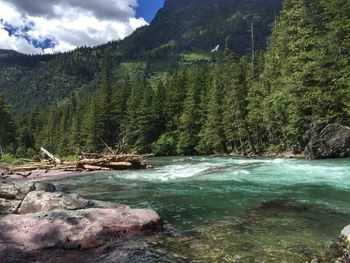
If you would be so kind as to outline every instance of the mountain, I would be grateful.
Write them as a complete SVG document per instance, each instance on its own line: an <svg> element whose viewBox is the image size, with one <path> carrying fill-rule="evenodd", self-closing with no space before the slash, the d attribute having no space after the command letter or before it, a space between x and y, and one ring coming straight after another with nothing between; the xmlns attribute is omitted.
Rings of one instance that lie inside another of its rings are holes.
<svg viewBox="0 0 350 263"><path fill-rule="evenodd" d="M92 48L82 47L67 53L52 55L25 55L12 51L0 50L0 91L4 92L16 113L21 113L37 107L45 107L62 101L70 96L73 91L80 91L84 94L89 94L99 88L100 78L100 62L107 50L112 59L112 64L116 71L115 80L126 74L140 73L151 79L151 83L156 83L158 79L165 78L170 70L187 66L196 63L208 63L212 57L210 51L218 44L223 47L226 37L230 38L231 45L237 53L242 55L251 53L252 41L252 27L256 51L264 49L271 30L271 25L281 8L281 0L166 0L163 8L159 10L151 24L135 31L132 35L121 41L116 41ZM224 49L220 48L219 55Z"/></svg>
<svg viewBox="0 0 350 263"><path fill-rule="evenodd" d="M16 55L20 53L17 52L12 50L2 49L0 49L0 57L4 58L5 57L11 57Z"/></svg>
<svg viewBox="0 0 350 263"><path fill-rule="evenodd" d="M103 152L106 144L125 152L154 153L161 155L200 155L221 153L254 154L289 151L300 154L312 136L328 124L337 123L348 126L350 122L350 3L344 4L344 0L283 0L283 10L275 21L269 1L235 1L236 5L226 0L198 2L194 0L190 2L168 0L150 26L141 28L125 40L113 42L94 48L81 48L68 53L46 56L28 56L6 52L2 60L1 81L8 81L7 91L13 93L12 100L17 99L17 114L24 111L28 113L16 117L16 140L6 137L13 125L6 125L0 134L7 142L6 150L19 157L25 157L42 146L64 157L81 152ZM262 51L264 41L259 38L259 21L268 28L267 18L274 22L267 48ZM0 109L8 116L0 125L12 122L8 105L2 98ZM242 23L230 23L229 12L235 17L240 16L244 18ZM221 45L218 52L210 53L216 43ZM250 45L256 52L251 54ZM207 31L201 35L200 28Z"/></svg>
<svg viewBox="0 0 350 263"><path fill-rule="evenodd" d="M237 53L244 54L249 53L251 46L251 27L252 23L254 27L256 49L263 49L266 45L266 39L270 34L270 26L278 14L282 4L280 0L198 0L193 0L189 1L183 0L166 0L164 6L157 14L150 26L146 27L140 29L124 41L129 47L129 53L143 54L158 49L173 47L176 52L192 52L200 50L208 52L218 44L223 45L226 37L230 36L232 45Z"/></svg>

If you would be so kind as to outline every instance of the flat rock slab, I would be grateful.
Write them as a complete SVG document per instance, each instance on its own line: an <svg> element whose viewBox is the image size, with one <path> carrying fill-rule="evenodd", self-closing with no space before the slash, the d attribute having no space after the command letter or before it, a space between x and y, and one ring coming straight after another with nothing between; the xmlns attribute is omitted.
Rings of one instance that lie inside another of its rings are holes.
<svg viewBox="0 0 350 263"><path fill-rule="evenodd" d="M153 230L160 227L160 217L153 209L134 209L126 208L114 209L90 208L88 209L72 211L64 210L58 210L21 215L12 214L5 217L0 221L0 262L6 258L6 254L16 251L28 252L33 251L40 251L46 249L57 248L77 250L81 250L95 248L103 245L110 240L135 234L148 230Z"/></svg>

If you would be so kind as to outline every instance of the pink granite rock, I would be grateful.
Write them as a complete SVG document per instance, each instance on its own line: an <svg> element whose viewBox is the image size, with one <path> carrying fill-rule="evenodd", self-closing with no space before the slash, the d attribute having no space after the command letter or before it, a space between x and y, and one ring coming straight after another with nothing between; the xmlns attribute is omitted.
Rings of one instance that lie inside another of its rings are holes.
<svg viewBox="0 0 350 263"><path fill-rule="evenodd" d="M75 249L81 250L99 247L114 238L118 238L140 233L146 230L152 230L160 227L160 217L153 209L132 209L128 208L112 209L90 208L88 209L72 211L64 210L56 210L48 212L40 212L31 214L19 215L9 215L0 220L0 261L3 251L19 250L22 251L37 251L52 248Z"/></svg>

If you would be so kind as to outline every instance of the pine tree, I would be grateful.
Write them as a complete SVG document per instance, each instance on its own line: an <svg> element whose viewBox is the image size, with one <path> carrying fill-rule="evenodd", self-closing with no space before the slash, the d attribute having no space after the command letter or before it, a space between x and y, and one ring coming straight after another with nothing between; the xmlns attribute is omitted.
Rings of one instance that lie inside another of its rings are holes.
<svg viewBox="0 0 350 263"><path fill-rule="evenodd" d="M202 112L201 111L200 105L202 81L200 71L198 68L193 68L190 72L189 76L188 85L188 90L184 104L184 109L181 116L179 120L179 138L177 148L178 153L186 155L191 155L196 154L195 149L198 143L199 139L198 135L200 130L201 116Z"/></svg>
<svg viewBox="0 0 350 263"><path fill-rule="evenodd" d="M166 85L166 95L165 106L164 104L165 109L166 127L168 131L174 131L178 129L179 119L183 111L184 103L186 97L187 91L187 84L188 78L186 70L181 72L176 72L169 81Z"/></svg>
<svg viewBox="0 0 350 263"><path fill-rule="evenodd" d="M123 136L125 139L126 146L129 148L133 148L136 143L138 139L138 115L141 99L141 92L142 88L139 87L143 85L139 83L137 84L132 86L130 95L127 104L127 113L126 120L123 124L122 128Z"/></svg>
<svg viewBox="0 0 350 263"><path fill-rule="evenodd" d="M152 111L154 119L154 127L155 137L157 138L165 131L166 127L167 118L165 110L166 96L166 92L164 84L162 81L160 81L153 97L152 104Z"/></svg>
<svg viewBox="0 0 350 263"><path fill-rule="evenodd" d="M127 122L128 120L127 118L128 102L130 95L132 87L131 86L131 80L129 75L126 75L124 79L121 81L120 85L116 91L114 95L113 102L115 110L114 113L115 126L115 130L114 134L115 142L123 144L123 128L127 126Z"/></svg>
<svg viewBox="0 0 350 263"><path fill-rule="evenodd" d="M15 142L15 129L14 122L11 116L11 109L9 105L6 101L4 96L1 92L0 95L0 142L0 146L4 147L10 144Z"/></svg>
<svg viewBox="0 0 350 263"><path fill-rule="evenodd" d="M139 106L137 112L137 118L136 116L137 121L136 130L137 138L134 147L135 150L140 153L150 152L151 148L151 145L157 137L157 135L155 132L155 125L156 117L152 109L152 96L153 98L152 90L149 84L144 80L143 86L141 90L142 98Z"/></svg>
<svg viewBox="0 0 350 263"><path fill-rule="evenodd" d="M208 113L205 121L201 131L199 135L200 141L197 147L198 152L203 154L222 153L227 153L226 139L223 124L223 109L224 91L224 87L222 77L222 71L220 67L221 66L217 66L213 74L214 76L212 83L210 87L208 109Z"/></svg>
<svg viewBox="0 0 350 263"><path fill-rule="evenodd" d="M247 129L246 116L247 103L246 100L248 88L246 78L246 69L247 67L243 60L240 61L233 51L228 45L229 40L226 40L224 59L224 76L225 98L223 103L224 105L224 129L228 144L231 146L231 150L236 152L240 151L244 153L248 149L247 136L249 133Z"/></svg>
<svg viewBox="0 0 350 263"><path fill-rule="evenodd" d="M112 64L110 56L106 53L102 61L101 77L102 79L102 86L100 95L99 112L98 120L100 129L100 133L98 134L103 141L108 145L112 145L115 140L114 136L115 136L116 123L115 116L115 107L113 104L112 97L113 93L112 88Z"/></svg>

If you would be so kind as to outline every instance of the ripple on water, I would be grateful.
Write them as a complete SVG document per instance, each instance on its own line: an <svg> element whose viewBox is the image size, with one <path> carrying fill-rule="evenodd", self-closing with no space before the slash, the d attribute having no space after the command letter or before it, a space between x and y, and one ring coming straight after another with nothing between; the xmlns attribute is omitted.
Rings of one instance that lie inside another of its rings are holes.
<svg viewBox="0 0 350 263"><path fill-rule="evenodd" d="M157 169L140 171L126 171L96 174L91 176L65 180L64 183L69 191L86 194L91 198L120 202L136 207L152 207L158 211L166 224L164 232L141 239L124 242L125 246L142 241L147 243L139 249L132 248L132 253L125 255L125 262L184 262L304 262L315 257L323 258L325 262L330 262L325 248L339 233L344 226L350 223L350 160L311 161L283 159L250 159L226 157L182 157L180 158L160 158L152 159ZM107 262L112 251L105 254Z"/></svg>

